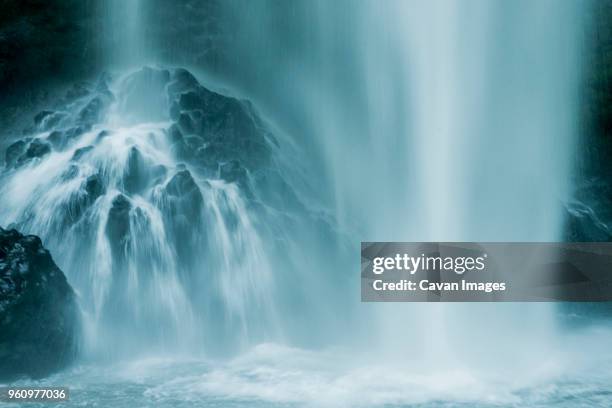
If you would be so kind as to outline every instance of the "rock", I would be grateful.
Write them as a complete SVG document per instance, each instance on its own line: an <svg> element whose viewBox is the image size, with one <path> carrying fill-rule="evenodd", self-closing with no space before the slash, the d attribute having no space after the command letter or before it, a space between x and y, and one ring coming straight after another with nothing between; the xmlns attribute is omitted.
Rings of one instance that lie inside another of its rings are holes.
<svg viewBox="0 0 612 408"><path fill-rule="evenodd" d="M148 182L147 172L145 162L143 157L139 150L134 146L132 146L129 151L123 177L123 186L125 191L130 194L138 193L147 186Z"/></svg>
<svg viewBox="0 0 612 408"><path fill-rule="evenodd" d="M68 167L61 175L62 180L66 181L71 180L78 176L80 171L79 168L80 167L73 163L71 163Z"/></svg>
<svg viewBox="0 0 612 408"><path fill-rule="evenodd" d="M184 158L195 157L202 161L192 164L201 166L209 170L216 169L218 163L233 160L238 160L244 168L252 171L268 166L271 152L268 139L275 141L269 133L249 102L214 92L199 84L195 78L187 70L176 70L167 89L170 102L170 116L176 123L172 126L178 126L183 135L197 135L210 144L205 147L199 146L195 155L192 148ZM183 151L179 146L175 146L174 151Z"/></svg>
<svg viewBox="0 0 612 408"><path fill-rule="evenodd" d="M20 156L18 160L18 164L22 164L32 159L37 158L41 158L45 156L51 152L51 147L49 143L44 142L39 139L34 139L29 144L25 153Z"/></svg>
<svg viewBox="0 0 612 408"><path fill-rule="evenodd" d="M194 135L190 135L192 136L186 136L184 139L186 145L190 150L195 151L204 145L204 141L201 137Z"/></svg>
<svg viewBox="0 0 612 408"><path fill-rule="evenodd" d="M105 187L103 183L102 179L98 173L94 175L90 175L86 180L84 184L84 188L90 198L90 202L94 201L105 193Z"/></svg>
<svg viewBox="0 0 612 408"><path fill-rule="evenodd" d="M183 136L181 131L178 125L174 124L168 129L167 133L170 143L175 143L184 141L183 140Z"/></svg>
<svg viewBox="0 0 612 408"><path fill-rule="evenodd" d="M70 128L63 133L61 148L64 148L69 146L81 137L85 133L91 130L91 125L80 125Z"/></svg>
<svg viewBox="0 0 612 408"><path fill-rule="evenodd" d="M71 101L82 98L90 94L88 87L88 83L82 82L73 84L72 88L68 90L65 96L65 99L70 102Z"/></svg>
<svg viewBox="0 0 612 408"><path fill-rule="evenodd" d="M48 142L52 145L54 149L58 150L62 150L71 145L77 140L85 133L91 130L91 125L78 125L80 126L75 126L63 131L56 130L50 133L46 140Z"/></svg>
<svg viewBox="0 0 612 408"><path fill-rule="evenodd" d="M11 167L15 165L20 157L24 154L29 141L28 139L24 140L20 140L15 142L8 147L5 153L5 162L7 167Z"/></svg>
<svg viewBox="0 0 612 408"><path fill-rule="evenodd" d="M96 143L98 143L105 138L111 134L112 133L108 130L101 130L96 137Z"/></svg>
<svg viewBox="0 0 612 408"><path fill-rule="evenodd" d="M85 155L89 152L94 149L94 147L90 145L78 149L76 150L75 151L71 159L73 161L78 161Z"/></svg>
<svg viewBox="0 0 612 408"><path fill-rule="evenodd" d="M165 186L162 191L162 195L159 206L163 216L170 242L174 243L178 259L184 260L186 262L193 258L194 251L201 247L196 244L203 235L199 228L202 224L202 217L204 202L201 191L189 171L185 169L180 169Z"/></svg>
<svg viewBox="0 0 612 408"><path fill-rule="evenodd" d="M53 128L57 126L62 120L68 116L66 113L62 112L47 111L43 111L35 116L34 121L36 126L41 130L45 131Z"/></svg>
<svg viewBox="0 0 612 408"><path fill-rule="evenodd" d="M190 72L185 69L179 68L174 71L172 81L168 86L168 92L172 95L189 90L199 85L197 80Z"/></svg>
<svg viewBox="0 0 612 408"><path fill-rule="evenodd" d="M44 110L35 115L34 119L34 123L36 126L40 126L40 125L44 119L48 116L53 114L54 112L55 111L48 110Z"/></svg>
<svg viewBox="0 0 612 408"><path fill-rule="evenodd" d="M123 257L123 249L129 240L130 224L129 219L132 206L127 197L122 194L119 194L113 199L111 208L109 212L106 228L106 233L115 256L119 258Z"/></svg>
<svg viewBox="0 0 612 408"><path fill-rule="evenodd" d="M68 365L77 354L77 336L79 325L79 313L75 295L62 272L55 264L48 251L44 249L40 239L35 236L25 236L14 230L8 231L0 228L0 362L0 381L10 381L20 377L39 378L54 372Z"/></svg>
<svg viewBox="0 0 612 408"><path fill-rule="evenodd" d="M77 194L73 194L65 201L63 210L56 215L56 219L62 218L63 226L67 227L79 221L84 213L88 210L97 199L105 193L105 187L99 174L94 174L86 178L82 184L81 188ZM72 179L79 174L79 169L77 165L73 165L61 176L65 179Z"/></svg>
<svg viewBox="0 0 612 408"><path fill-rule="evenodd" d="M602 222L591 208L579 202L571 202L566 207L566 223L564 240L570 242L612 242L612 232L605 223Z"/></svg>
<svg viewBox="0 0 612 408"><path fill-rule="evenodd" d="M225 143L219 139L217 139L196 151L196 156L199 164L205 168L216 172L220 163L229 161L239 156L232 151L232 147Z"/></svg>
<svg viewBox="0 0 612 408"><path fill-rule="evenodd" d="M194 127L193 122L188 114L184 113L181 113L177 122L181 130L184 134L190 134L194 132Z"/></svg>
<svg viewBox="0 0 612 408"><path fill-rule="evenodd" d="M201 214L204 204L203 198L199 188L189 171L184 169L177 172L166 185L163 190L163 211L176 231L182 233L187 231L193 226L193 222L200 219Z"/></svg>
<svg viewBox="0 0 612 408"><path fill-rule="evenodd" d="M99 96L96 96L89 101L81 110L78 117L80 122L87 125L91 125L95 124L99 122L102 114L105 107L105 104Z"/></svg>
<svg viewBox="0 0 612 408"><path fill-rule="evenodd" d="M62 147L63 139L63 133L60 131L58 131L57 130L50 133L46 140L53 146L53 148L58 150Z"/></svg>
<svg viewBox="0 0 612 408"><path fill-rule="evenodd" d="M204 109L204 102L203 98L201 98L199 94L194 91L191 91L183 93L179 96L179 101L178 105L179 105L181 109L186 110Z"/></svg>
<svg viewBox="0 0 612 408"><path fill-rule="evenodd" d="M231 161L224 163L219 166L219 177L229 183L236 182L242 184L246 183L247 177L247 170L242 166L238 160L231 160Z"/></svg>

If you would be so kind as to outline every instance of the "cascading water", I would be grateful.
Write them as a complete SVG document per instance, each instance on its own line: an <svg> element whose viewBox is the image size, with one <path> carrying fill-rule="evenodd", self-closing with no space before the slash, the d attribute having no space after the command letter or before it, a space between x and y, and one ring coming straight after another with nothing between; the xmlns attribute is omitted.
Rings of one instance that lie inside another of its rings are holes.
<svg viewBox="0 0 612 408"><path fill-rule="evenodd" d="M266 103L270 112L283 112L288 99L305 118L299 124L320 151L338 221L355 241L559 241L563 224L563 203L568 197L577 119L577 91L580 77L579 46L583 5L576 2L530 1L439 1L423 2L318 2L313 8L299 3L281 11L268 1L244 9L243 4L231 2L227 12L239 28L236 43L240 64L255 80L240 85ZM531 359L555 340L554 308L549 305L394 305L363 305L364 313L374 312L379 344L393 353L410 338L426 357L410 363L447 366L449 359L472 365L485 364L497 355L496 365L531 365Z"/></svg>
<svg viewBox="0 0 612 408"><path fill-rule="evenodd" d="M576 370L590 370L592 360L572 345L562 351L555 346L559 337L574 345L582 340L556 333L553 308L540 305L387 305L358 303L358 245L360 240L399 240L553 241L559 239L574 146L580 3L523 0L514 2L436 0L429 2L322 1L281 5L270 2L226 2L219 17L233 29L226 51L224 85L241 92L201 84L188 70L140 66L159 62L152 40L143 38L150 28L145 0L104 3L110 28L122 22L109 38L108 66L120 72L71 89L54 112L42 116L31 135L16 146L0 182L0 219L41 237L78 293L85 317L85 356L109 358L110 369L95 359L92 365L59 376L95 393L121 388L118 406L132 406L137 401L173 406L178 402L209 401L236 404L339 406L408 404L443 401L483 404L545 405L565 394L552 384L567 371L572 357L583 362ZM609 359L599 340L605 334L591 336L589 347ZM585 384L561 379L570 394ZM603 376L591 380L595 390L608 378ZM210 358L229 354L235 358L211 362ZM235 95L249 95L254 104Z"/></svg>
<svg viewBox="0 0 612 408"><path fill-rule="evenodd" d="M194 307L205 308L212 315L219 313L218 321L238 332L252 330L256 320L256 330L268 330L264 320L270 313L270 266L263 248L261 228L241 189L236 185L185 164L176 151L183 146L170 143L167 134L170 126L163 80L169 80L170 73L147 68L116 81L114 90L107 89L104 77L97 85L96 90L66 105L59 123L35 135L25 154L35 145L46 146L49 142L56 148L41 160L15 164L15 168L6 174L2 189L5 199L2 210L3 219L25 230L39 234L55 254L81 297L90 331L85 344L99 351L142 349L145 344L180 350L194 350L206 332L222 330L212 321L206 324L196 322ZM48 119L40 124L40 131L49 127ZM182 86L179 79L168 86ZM215 297L220 305L210 305ZM181 132L176 126L170 132Z"/></svg>

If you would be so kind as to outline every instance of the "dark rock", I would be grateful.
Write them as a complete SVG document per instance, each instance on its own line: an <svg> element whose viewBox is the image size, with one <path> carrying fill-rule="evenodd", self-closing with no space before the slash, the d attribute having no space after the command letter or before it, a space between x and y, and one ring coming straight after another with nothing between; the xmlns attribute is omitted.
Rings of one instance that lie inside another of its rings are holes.
<svg viewBox="0 0 612 408"><path fill-rule="evenodd" d="M99 132L96 138L96 143L98 143L103 139L111 134L112 133L108 130L103 130Z"/></svg>
<svg viewBox="0 0 612 408"><path fill-rule="evenodd" d="M83 107L79 113L79 121L84 124L88 124L90 125L98 123L100 121L105 105L101 98L97 96L93 98Z"/></svg>
<svg viewBox="0 0 612 408"><path fill-rule="evenodd" d="M25 236L14 230L8 231L0 228L0 362L0 381L8 381L25 376L35 378L43 377L66 366L73 360L77 352L76 336L79 325L79 313L75 295L62 272L53 261L48 251L44 249L40 239L35 236Z"/></svg>
<svg viewBox="0 0 612 408"><path fill-rule="evenodd" d="M130 224L130 211L132 206L127 197L122 194L119 194L113 199L111 208L109 212L106 228L106 233L109 239L113 253L118 259L123 258L124 254L124 249L129 240Z"/></svg>
<svg viewBox="0 0 612 408"><path fill-rule="evenodd" d="M203 198L200 190L190 172L186 169L180 171L175 174L165 187L164 191L169 204L170 213L173 215L180 215L186 217L188 220L198 218L203 206Z"/></svg>
<svg viewBox="0 0 612 408"><path fill-rule="evenodd" d="M71 145L77 140L85 133L91 129L91 125L81 125L72 127L64 131L54 131L47 137L47 141L52 145L54 149L58 150L62 150Z"/></svg>
<svg viewBox="0 0 612 408"><path fill-rule="evenodd" d="M84 186L85 190L89 196L92 202L105 193L105 188L102 180L99 174L91 175L86 179Z"/></svg>
<svg viewBox="0 0 612 408"><path fill-rule="evenodd" d="M36 124L40 129L44 131L49 130L59 125L62 120L68 116L65 112L59 112L43 111L36 116L34 120ZM48 113L46 112L51 112L43 116L39 117L42 113Z"/></svg>
<svg viewBox="0 0 612 408"><path fill-rule="evenodd" d="M64 208L56 217L62 217L63 226L69 226L79 221L84 213L88 210L97 199L105 193L105 187L99 174L94 174L86 178L77 194L71 195L69 200L64 203ZM73 164L63 175L66 179L76 177L79 173L79 167Z"/></svg>
<svg viewBox="0 0 612 408"><path fill-rule="evenodd" d="M36 126L40 126L43 120L54 113L54 111L48 110L44 110L35 115L34 119L34 123Z"/></svg>
<svg viewBox="0 0 612 408"><path fill-rule="evenodd" d="M190 91L181 94L179 98L179 105L183 110L187 110L204 109L205 107L203 98L199 94L194 91Z"/></svg>
<svg viewBox="0 0 612 408"><path fill-rule="evenodd" d="M9 146L6 151L5 156L6 167L11 167L16 164L19 158L25 153L26 147L29 141L30 140L21 140L17 141Z"/></svg>
<svg viewBox="0 0 612 408"><path fill-rule="evenodd" d="M134 146L132 146L129 151L123 179L123 186L125 191L131 194L139 193L148 184L148 180L145 162L143 157L139 150Z"/></svg>
<svg viewBox="0 0 612 408"><path fill-rule="evenodd" d="M90 94L90 91L88 87L88 83L83 82L73 84L72 88L67 91L65 98L68 101L70 101L82 98Z"/></svg>
<svg viewBox="0 0 612 408"><path fill-rule="evenodd" d="M67 181L73 179L79 175L79 168L78 166L74 164L70 164L67 169L63 172L61 176L62 180Z"/></svg>
<svg viewBox="0 0 612 408"><path fill-rule="evenodd" d="M175 143L184 141L183 140L183 136L181 131L178 126L178 125L174 124L168 129L167 133L170 143Z"/></svg>
<svg viewBox="0 0 612 408"><path fill-rule="evenodd" d="M66 130L63 134L62 144L62 148L69 146L75 141L79 139L83 134L91 130L91 125L79 125Z"/></svg>
<svg viewBox="0 0 612 408"><path fill-rule="evenodd" d="M224 163L219 166L219 177L224 180L230 183L235 182L243 184L247 181L247 170L242 166L238 160L231 160L231 161Z"/></svg>
<svg viewBox="0 0 612 408"><path fill-rule="evenodd" d="M89 152L94 149L94 147L90 145L78 149L76 150L75 151L71 159L73 161L78 161L85 155Z"/></svg>
<svg viewBox="0 0 612 408"><path fill-rule="evenodd" d="M566 214L565 241L572 242L612 242L612 232L605 223L603 223L591 208L579 202L572 202L566 206Z"/></svg>
<svg viewBox="0 0 612 408"><path fill-rule="evenodd" d="M188 114L184 113L181 113L179 117L178 124L180 128L184 134L190 134L194 132L194 127L193 122Z"/></svg>
<svg viewBox="0 0 612 408"><path fill-rule="evenodd" d="M189 149L184 140L182 133L177 124L173 124L167 131L167 136L170 143L173 154L177 157L183 159L189 158L193 152L189 150Z"/></svg>
<svg viewBox="0 0 612 408"><path fill-rule="evenodd" d="M52 145L54 149L60 149L62 145L63 141L63 132L57 130L50 133L46 140Z"/></svg>
<svg viewBox="0 0 612 408"><path fill-rule="evenodd" d="M21 164L35 158L41 158L45 156L51 152L51 145L38 139L35 139L30 142L27 149L23 155L18 159L18 163Z"/></svg>
<svg viewBox="0 0 612 408"><path fill-rule="evenodd" d="M188 263L190 259L194 259L193 255L197 249L202 247L198 243L204 234L199 228L202 226L202 214L204 205L204 201L200 190L189 170L179 168L179 170L166 185L162 191L162 196L159 204L164 218L164 223L167 229L170 241L175 243L175 248L178 258Z"/></svg>
<svg viewBox="0 0 612 408"><path fill-rule="evenodd" d="M169 94L174 95L191 89L199 85L197 80L189 71L180 68L175 70L173 75L172 82L168 86L168 90Z"/></svg>
<svg viewBox="0 0 612 408"><path fill-rule="evenodd" d="M195 151L204 145L204 141L200 136L194 135L190 135L192 136L186 136L184 139L185 143L190 150Z"/></svg>

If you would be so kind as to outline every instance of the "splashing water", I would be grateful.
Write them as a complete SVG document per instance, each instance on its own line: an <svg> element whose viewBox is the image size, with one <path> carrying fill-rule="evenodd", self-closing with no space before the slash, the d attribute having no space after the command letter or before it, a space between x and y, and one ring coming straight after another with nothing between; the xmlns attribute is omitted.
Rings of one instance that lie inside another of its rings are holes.
<svg viewBox="0 0 612 408"><path fill-rule="evenodd" d="M227 81L262 104L281 123L290 123L295 114L294 135L268 134L270 129L243 101L212 98L203 110L184 87L186 74L144 70L112 81L109 91L99 90L106 105L99 118L70 144L12 168L2 176L0 218L41 236L78 292L86 315L85 346L90 355L111 357L109 365L84 364L47 381L75 383L77 402L105 401L114 406L188 406L204 402L228 406L398 406L418 404L441 406L574 406L577 400L603 405L610 399L604 388L610 377L580 346L585 340L601 361L611 361L604 339L610 339L610 329L600 328L583 336L558 331L553 308L542 305L359 305L356 253L341 252L361 240L557 240L561 226L561 205L568 191L579 67L576 56L580 9L578 3L473 1L468 3L441 0L428 2L317 2L304 13L294 13L303 3L294 3L280 14L289 21L287 37L261 23L276 13L272 3L226 3L224 11L239 24L228 52L236 56L247 83L232 77ZM127 10L113 0L109 10L129 19L108 63L119 68L145 62L143 1L133 1ZM80 99L67 105L59 125L41 125L33 138L50 142L59 128L66 139L74 120L88 104ZM207 122L227 143L193 137L193 124ZM243 152L216 162L213 172L207 158L226 155L230 145ZM226 362L211 359L227 349L242 351ZM253 145L231 132L265 135ZM155 356L124 362L138 351ZM296 347L315 345L332 348L314 352ZM320 208L333 207L333 218Z"/></svg>
<svg viewBox="0 0 612 408"><path fill-rule="evenodd" d="M125 108L135 96L138 102L145 102L142 95L129 92L144 70L117 81L112 93L119 96L101 114L102 119L93 126L86 126L73 144L16 167L4 174L1 193L5 198L0 211L4 222L17 224L21 229L41 236L78 292L85 312L88 331L85 343L91 352L118 353L153 347L176 352L201 350L207 338L223 338L218 334L205 336L206 332L233 332L239 343L248 343L249 331L273 330L264 322L273 315L269 296L272 291L269 260L262 241L264 233L243 189L214 175L198 176L201 172L178 159L168 138L169 118L164 116L164 95L154 95L163 106L156 106L151 98L140 112ZM52 141L59 131L54 129L33 135L30 145ZM72 106L80 117L90 103L80 110Z"/></svg>

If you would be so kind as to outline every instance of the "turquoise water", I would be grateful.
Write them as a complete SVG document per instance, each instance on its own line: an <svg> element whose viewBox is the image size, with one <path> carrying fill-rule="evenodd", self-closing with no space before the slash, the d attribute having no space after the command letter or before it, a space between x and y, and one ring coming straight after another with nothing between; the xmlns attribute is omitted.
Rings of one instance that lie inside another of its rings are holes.
<svg viewBox="0 0 612 408"><path fill-rule="evenodd" d="M560 342L555 350L542 350L542 358L534 358L531 367L521 372L499 369L490 370L450 364L445 367L415 370L408 359L397 364L379 361L375 349L359 353L345 349L330 349L322 351L310 351L270 344L261 345L238 357L223 361L187 358L146 357L118 364L83 364L43 380L17 382L13 386L67 386L70 390L70 401L56 406L77 407L365 407L607 407L612 406L612 353L609 346L612 335L612 327L599 325L588 328L575 329L559 337ZM48 407L49 403L26 405Z"/></svg>

